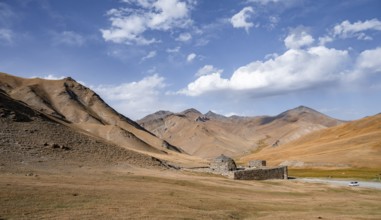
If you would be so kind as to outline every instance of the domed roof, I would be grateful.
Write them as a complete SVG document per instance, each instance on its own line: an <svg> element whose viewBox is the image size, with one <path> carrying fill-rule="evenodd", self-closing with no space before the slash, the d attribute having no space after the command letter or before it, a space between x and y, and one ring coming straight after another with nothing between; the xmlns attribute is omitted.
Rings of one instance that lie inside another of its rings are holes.
<svg viewBox="0 0 381 220"><path fill-rule="evenodd" d="M233 159L222 154L221 155L215 158L214 161L215 162L225 162L234 161Z"/></svg>

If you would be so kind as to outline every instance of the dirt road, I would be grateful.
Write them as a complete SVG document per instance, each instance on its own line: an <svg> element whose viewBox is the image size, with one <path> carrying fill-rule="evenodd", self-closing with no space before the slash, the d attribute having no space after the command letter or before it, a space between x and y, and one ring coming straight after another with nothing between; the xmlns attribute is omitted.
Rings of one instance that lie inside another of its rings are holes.
<svg viewBox="0 0 381 220"><path fill-rule="evenodd" d="M376 189L381 190L381 182L373 182L357 180L343 180L327 179L309 178L298 178L291 181L297 181L313 183L322 183L334 185L343 186L349 186L348 184L352 181L357 181L359 184L360 185L355 187L363 188Z"/></svg>

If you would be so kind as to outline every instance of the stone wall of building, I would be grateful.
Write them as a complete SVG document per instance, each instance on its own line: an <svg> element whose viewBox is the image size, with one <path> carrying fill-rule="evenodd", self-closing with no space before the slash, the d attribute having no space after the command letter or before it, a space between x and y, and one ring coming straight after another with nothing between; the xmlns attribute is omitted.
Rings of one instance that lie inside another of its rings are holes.
<svg viewBox="0 0 381 220"><path fill-rule="evenodd" d="M236 170L237 168L235 162L232 158L227 157L223 155L221 155L213 160L210 165L210 167L214 173L215 172L220 173L225 175L227 172Z"/></svg>
<svg viewBox="0 0 381 220"><path fill-rule="evenodd" d="M229 173L229 178L235 179L238 180L256 180L277 179L287 179L288 177L288 171L287 166L280 166L282 167L267 168L251 169L241 170L237 170Z"/></svg>
<svg viewBox="0 0 381 220"><path fill-rule="evenodd" d="M212 162L210 167L214 172L221 173L223 174L227 172L236 170L236 166L234 162L235 161L226 161L224 162Z"/></svg>
<svg viewBox="0 0 381 220"><path fill-rule="evenodd" d="M266 161L264 160L253 160L249 161L249 164L248 164L250 168L258 168L265 167L266 165Z"/></svg>

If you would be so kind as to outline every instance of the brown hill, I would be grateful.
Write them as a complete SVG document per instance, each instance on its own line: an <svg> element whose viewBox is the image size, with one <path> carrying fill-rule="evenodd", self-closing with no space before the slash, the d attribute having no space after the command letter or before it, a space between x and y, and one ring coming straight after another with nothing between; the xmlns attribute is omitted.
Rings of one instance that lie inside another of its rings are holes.
<svg viewBox="0 0 381 220"><path fill-rule="evenodd" d="M189 109L177 114L169 112L160 111L156 113L149 115L138 121L145 128L161 138L182 147L187 153L201 157L210 158L223 154L230 156L237 156L247 154L251 152L274 144L281 145L296 139L311 132L336 125L343 122L329 117L307 107L301 106L300 107L287 111L273 117L268 116L254 117L243 117L235 116L227 117L211 112L203 114L194 109Z"/></svg>
<svg viewBox="0 0 381 220"><path fill-rule="evenodd" d="M241 158L242 162L247 162L248 160L261 158L269 161L271 165L276 165L282 163L286 165L298 167L338 167L343 166L377 168L381 168L381 114L358 120L308 134L294 141L281 146L263 149L262 151Z"/></svg>
<svg viewBox="0 0 381 220"><path fill-rule="evenodd" d="M162 140L146 130L138 124L130 119L118 113L104 102L98 95L88 88L78 83L70 77L60 80L48 80L36 78L30 79L22 78L3 73L0 73L0 88L8 95L14 99L25 103L32 108L53 117L63 123L66 123L73 128L88 132L96 137L105 139L119 146L139 152L166 159L173 159L177 161L180 157L189 160L193 160L185 155L172 157L171 155L182 154L182 150Z"/></svg>
<svg viewBox="0 0 381 220"><path fill-rule="evenodd" d="M40 169L46 170L67 169L68 167L77 168L84 166L99 166L106 167L123 165L121 166L156 167L165 167L166 164L155 158L122 148L99 139L79 132L63 124L58 122L53 118L33 109L21 102L13 99L7 95L4 91L0 90L0 170L17 171L24 171Z"/></svg>

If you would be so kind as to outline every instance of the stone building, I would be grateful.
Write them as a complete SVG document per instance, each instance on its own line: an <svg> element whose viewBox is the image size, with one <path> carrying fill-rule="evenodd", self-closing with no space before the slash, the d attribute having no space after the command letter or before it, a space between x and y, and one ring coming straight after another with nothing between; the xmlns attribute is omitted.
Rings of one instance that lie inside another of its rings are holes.
<svg viewBox="0 0 381 220"><path fill-rule="evenodd" d="M235 161L233 159L226 156L222 154L223 155L221 155L213 160L210 167L214 172L223 173L227 173L227 172L236 170L237 168Z"/></svg>
<svg viewBox="0 0 381 220"><path fill-rule="evenodd" d="M249 168L257 168L266 167L266 161L264 160L250 160L248 166L249 164Z"/></svg>
<svg viewBox="0 0 381 220"><path fill-rule="evenodd" d="M210 165L210 169L213 173L217 173L228 176L229 178L239 180L255 180L278 179L288 179L288 170L287 166L271 167L266 167L266 160L254 160L249 162L249 167L242 167L238 169L234 160L224 155L221 155L213 160Z"/></svg>
<svg viewBox="0 0 381 220"><path fill-rule="evenodd" d="M288 170L287 166L278 166L280 167L276 167L264 168L266 167L260 168L256 168L244 170L238 170L229 173L229 178L239 180L257 180L278 179L288 179Z"/></svg>

